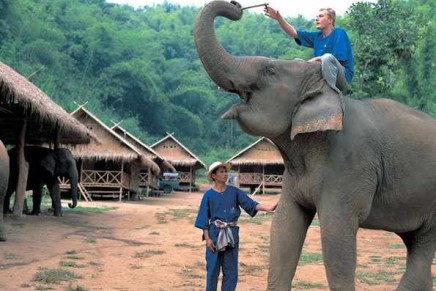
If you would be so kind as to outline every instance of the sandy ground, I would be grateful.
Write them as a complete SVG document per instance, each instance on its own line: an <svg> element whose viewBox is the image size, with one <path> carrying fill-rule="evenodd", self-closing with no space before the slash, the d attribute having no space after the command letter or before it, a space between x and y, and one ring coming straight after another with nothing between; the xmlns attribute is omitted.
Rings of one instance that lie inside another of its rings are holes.
<svg viewBox="0 0 436 291"><path fill-rule="evenodd" d="M0 243L0 290L148 290L152 291L183 290L204 290L205 281L204 244L201 240L201 232L193 224L202 193L175 192L162 197L148 197L138 201L118 201L79 202L81 207L111 207L115 209L99 213L65 211L64 216L57 219L47 212L42 216L6 217L7 242ZM358 249L357 290L394 290L405 267L405 250L397 236L386 232L361 230L358 236ZM241 217L240 273L237 290L266 290L269 248L269 231L272 215L261 213L254 220L245 215ZM310 228L296 276L293 290L328 290L324 267L320 259L321 253L319 227L315 225ZM34 278L51 270L55 272L65 270L81 278L51 284ZM266 204L273 204L281 195L255 195L255 199ZM433 277L436 273L436 265L433 265Z"/></svg>

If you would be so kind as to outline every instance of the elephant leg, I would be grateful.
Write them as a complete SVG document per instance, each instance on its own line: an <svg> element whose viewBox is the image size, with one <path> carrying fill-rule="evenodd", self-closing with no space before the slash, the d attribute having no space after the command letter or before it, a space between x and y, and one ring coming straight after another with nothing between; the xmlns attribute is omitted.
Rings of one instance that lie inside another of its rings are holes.
<svg viewBox="0 0 436 291"><path fill-rule="evenodd" d="M343 198L330 198L335 197L334 193L328 194L324 193L327 201L322 201L320 209L318 213L320 221L321 237L323 256L327 277L329 284L330 290L341 291L355 291L355 275L357 255L356 244L356 238L358 227L358 218L352 209L350 205L345 205Z"/></svg>
<svg viewBox="0 0 436 291"><path fill-rule="evenodd" d="M290 194L291 185L289 177L286 171L284 175L282 197L280 201L273 220L271 228L270 253L268 279L268 290L290 290L292 282L298 263L299 258L301 253L308 228L314 216L315 211L309 211L296 204Z"/></svg>
<svg viewBox="0 0 436 291"><path fill-rule="evenodd" d="M12 213L12 209L10 207L10 199L12 195L12 191L9 191L9 188L4 198L3 207L3 212L4 214L8 213Z"/></svg>
<svg viewBox="0 0 436 291"><path fill-rule="evenodd" d="M52 205L54 213L54 216L62 216L61 202L60 195L60 187L56 177L53 181L51 181L50 185L47 185L49 190L50 195L52 199Z"/></svg>
<svg viewBox="0 0 436 291"><path fill-rule="evenodd" d="M413 290L432 291L432 277L431 268L436 249L436 228L432 228L409 233L398 234L407 246L407 256L406 271L402 278L398 287L396 290L400 291Z"/></svg>
<svg viewBox="0 0 436 291"><path fill-rule="evenodd" d="M42 182L39 182L34 184L34 187L32 187L33 195L32 193L33 200L32 198L33 204L33 208L31 213L29 214L32 215L40 215L41 213L41 203L43 191L43 186Z"/></svg>

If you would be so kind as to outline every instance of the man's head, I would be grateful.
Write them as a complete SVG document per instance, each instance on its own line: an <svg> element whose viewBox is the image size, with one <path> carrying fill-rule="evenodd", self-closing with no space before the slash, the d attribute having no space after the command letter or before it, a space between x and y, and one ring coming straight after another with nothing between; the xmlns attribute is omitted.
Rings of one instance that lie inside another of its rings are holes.
<svg viewBox="0 0 436 291"><path fill-rule="evenodd" d="M225 178L225 179L224 183L227 179L227 174L230 169L231 169L231 165L230 163L226 163L218 162L219 161L212 163L212 164L209 168L209 170L207 176L208 180L211 181L215 181L217 173L218 171L220 174L224 174ZM224 175L219 175L222 176Z"/></svg>
<svg viewBox="0 0 436 291"><path fill-rule="evenodd" d="M331 8L321 8L319 11L318 15L316 17L316 26L319 30L323 31L327 28L332 28L335 26L336 12Z"/></svg>

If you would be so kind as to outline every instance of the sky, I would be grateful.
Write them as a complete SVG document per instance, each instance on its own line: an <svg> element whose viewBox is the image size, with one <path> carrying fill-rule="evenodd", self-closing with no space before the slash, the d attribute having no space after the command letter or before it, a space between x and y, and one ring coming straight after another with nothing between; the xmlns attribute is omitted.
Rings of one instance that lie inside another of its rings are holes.
<svg viewBox="0 0 436 291"><path fill-rule="evenodd" d="M300 1L278 0L273 1L263 0L237 0L244 7L266 3L268 3L272 7L279 10L282 15L291 17L295 17L301 15L308 19L316 18L315 17L318 11L321 8L331 7L336 11L337 15L344 15L353 2L362 2L358 0L306 0ZM165 0L105 0L111 3L127 4L136 8L141 6L157 4L162 4ZM182 6L189 6L202 7L211 0L166 0L169 3L178 4ZM262 13L263 9L262 7L250 9L254 12ZM375 0L367 0L364 2L375 2ZM299 1L299 4L295 3Z"/></svg>

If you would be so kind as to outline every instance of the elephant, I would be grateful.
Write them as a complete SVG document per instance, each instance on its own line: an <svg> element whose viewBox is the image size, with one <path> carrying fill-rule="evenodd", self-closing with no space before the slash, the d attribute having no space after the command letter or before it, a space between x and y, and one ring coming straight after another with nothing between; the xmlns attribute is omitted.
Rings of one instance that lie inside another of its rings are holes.
<svg viewBox="0 0 436 291"><path fill-rule="evenodd" d="M424 113L382 96L370 99L356 100L330 87L322 76L320 64L299 60L283 60L259 56L233 56L223 48L217 39L214 28L214 18L221 16L237 22L242 16L242 10L237 3L216 0L208 3L197 15L194 26L194 39L198 55L208 75L222 90L239 95L240 102L232 106L220 117L237 121L242 130L251 135L267 137L277 146L284 160L285 168L279 204L271 224L270 253L267 286L267 290L290 290L308 228L317 213L319 220L323 259L330 290L354 291L357 253L356 236L359 228L376 229L396 233L404 243L407 250L406 267L396 290L432 290L432 280L431 267L436 247L436 120Z"/></svg>
<svg viewBox="0 0 436 291"><path fill-rule="evenodd" d="M62 216L61 200L60 193L60 187L58 177L64 177L69 179L72 202L68 204L71 209L77 207L78 176L78 172L75 159L74 159L70 150L65 148L52 149L36 146L25 146L24 151L25 159L29 165L28 177L26 190L33 190L33 211L29 214L38 215L41 213L41 203L43 186L47 185L52 201L54 216ZM18 178L17 155L17 150L14 148L8 151L10 159L10 177L4 203L4 212L9 211L10 203L10 198L16 187Z"/></svg>
<svg viewBox="0 0 436 291"><path fill-rule="evenodd" d="M9 168L9 157L8 155L5 147L1 140L0 141L0 241L6 241L6 234L4 229L3 218L3 204L5 197L7 189L10 169Z"/></svg>

